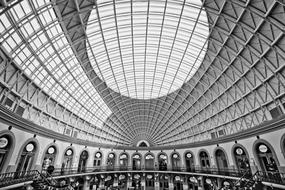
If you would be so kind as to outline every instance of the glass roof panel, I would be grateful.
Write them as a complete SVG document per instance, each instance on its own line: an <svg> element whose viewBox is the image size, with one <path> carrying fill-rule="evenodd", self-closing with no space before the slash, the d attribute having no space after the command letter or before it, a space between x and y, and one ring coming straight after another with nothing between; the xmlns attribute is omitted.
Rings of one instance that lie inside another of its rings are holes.
<svg viewBox="0 0 285 190"><path fill-rule="evenodd" d="M160 97L168 94L178 89L193 76L203 60L207 46L207 39L209 32L206 13L202 8L202 4L200 0L162 0L164 1L118 0L115 5L111 1L103 0L98 1L90 15L86 33L89 41L87 44L89 56L93 67L95 71L106 84L115 91L129 97L141 99L148 99ZM153 88L153 86L160 86L159 90Z"/></svg>
<svg viewBox="0 0 285 190"><path fill-rule="evenodd" d="M10 53L15 61L34 82L48 94L61 104L82 118L98 127L102 127L103 123L111 114L111 112L91 83L84 72L74 54L60 26L52 6L49 1L22 1L1 15L0 24L0 30L1 34L0 41L8 53ZM34 7L37 14L30 14ZM16 27L10 28L15 25L22 26L18 28Z"/></svg>

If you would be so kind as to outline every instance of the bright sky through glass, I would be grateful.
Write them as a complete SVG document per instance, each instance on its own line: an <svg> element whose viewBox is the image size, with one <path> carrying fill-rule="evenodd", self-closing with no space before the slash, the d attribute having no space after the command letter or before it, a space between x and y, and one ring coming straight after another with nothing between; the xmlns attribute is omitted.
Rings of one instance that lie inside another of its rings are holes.
<svg viewBox="0 0 285 190"><path fill-rule="evenodd" d="M15 61L34 82L41 87L44 91L61 104L82 118L98 127L102 127L103 123L107 119L111 112L89 80L78 62L62 30L53 9L51 2L42 0L38 1L28 1L24 0L16 5L8 11L1 15L0 26L0 41Z"/></svg>
<svg viewBox="0 0 285 190"><path fill-rule="evenodd" d="M199 0L166 0L157 1L147 0L116 0L115 4L109 0L97 0L97 4L89 17L89 22L87 28L88 44L87 42L88 54L94 69L101 79L106 82L109 87L125 96L141 99L148 99L160 97L168 94L178 89L194 75L203 60L207 46L207 39L209 31L206 13L201 7L202 2Z"/></svg>

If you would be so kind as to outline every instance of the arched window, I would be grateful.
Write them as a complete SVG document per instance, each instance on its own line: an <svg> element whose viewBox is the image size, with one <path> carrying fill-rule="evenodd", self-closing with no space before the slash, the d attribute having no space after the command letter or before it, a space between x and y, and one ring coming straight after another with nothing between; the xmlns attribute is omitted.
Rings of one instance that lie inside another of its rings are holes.
<svg viewBox="0 0 285 190"><path fill-rule="evenodd" d="M201 151L199 155L200 159L200 163L202 168L209 168L210 166L210 162L208 154L204 151Z"/></svg>
<svg viewBox="0 0 285 190"><path fill-rule="evenodd" d="M163 171L167 170L167 166L168 162L167 159L167 155L164 153L160 153L158 156L158 158L159 170Z"/></svg>
<svg viewBox="0 0 285 190"><path fill-rule="evenodd" d="M133 162L132 160L133 164L133 170L140 170L141 168L141 155L139 154L134 154L132 158Z"/></svg>
<svg viewBox="0 0 285 190"><path fill-rule="evenodd" d="M180 155L177 153L173 153L171 157L172 165L172 170L176 171L180 170Z"/></svg>
<svg viewBox="0 0 285 190"><path fill-rule="evenodd" d="M35 142L29 142L24 148L20 154L20 157L16 171L18 172L21 171L26 171L31 170L32 167L35 159L35 155L37 150L37 147Z"/></svg>
<svg viewBox="0 0 285 190"><path fill-rule="evenodd" d="M88 158L88 156L89 156L87 151L85 149L80 155L78 166L78 172L83 172L85 171Z"/></svg>
<svg viewBox="0 0 285 190"><path fill-rule="evenodd" d="M147 173L145 179L146 185L146 189L151 190L153 190L154 189L155 177L152 173Z"/></svg>
<svg viewBox="0 0 285 190"><path fill-rule="evenodd" d="M185 155L185 159L186 171L190 172L194 172L195 170L194 161L193 154L191 152L187 152Z"/></svg>
<svg viewBox="0 0 285 190"><path fill-rule="evenodd" d="M3 169L3 168L8 156L12 141L10 137L8 135L4 135L0 137L0 174Z"/></svg>
<svg viewBox="0 0 285 190"><path fill-rule="evenodd" d="M174 176L173 180L174 190L183 190L183 180L181 176L175 175L177 176Z"/></svg>
<svg viewBox="0 0 285 190"><path fill-rule="evenodd" d="M102 160L102 153L100 152L96 152L95 154L93 166L97 167L95 166L101 166Z"/></svg>
<svg viewBox="0 0 285 190"><path fill-rule="evenodd" d="M114 170L116 155L113 153L109 153L109 154L107 158L107 170Z"/></svg>
<svg viewBox="0 0 285 190"><path fill-rule="evenodd" d="M70 170L72 167L73 161L73 157L74 153L72 149L73 148L69 148L65 151L63 160L62 165L62 172L67 171L65 170Z"/></svg>
<svg viewBox="0 0 285 190"><path fill-rule="evenodd" d="M147 155L146 153L145 160L145 169L148 170L153 170L154 168L154 156L152 154L148 153Z"/></svg>
<svg viewBox="0 0 285 190"><path fill-rule="evenodd" d="M124 170L128 168L128 155L126 153L122 153L119 158L119 161L120 169Z"/></svg>
<svg viewBox="0 0 285 190"><path fill-rule="evenodd" d="M256 152L258 159L259 164L262 171L267 173L268 174L275 173L273 172L278 172L277 162L274 157L272 150L264 143L258 143L256 147Z"/></svg>
<svg viewBox="0 0 285 190"><path fill-rule="evenodd" d="M228 165L226 156L223 150L219 149L217 149L215 153L216 160L217 166L217 168L220 170L224 170L222 169L228 168Z"/></svg>
<svg viewBox="0 0 285 190"><path fill-rule="evenodd" d="M49 166L54 166L55 159L57 151L56 150L55 146L51 146L46 150L42 165L42 170L46 170Z"/></svg>
<svg viewBox="0 0 285 190"><path fill-rule="evenodd" d="M233 151L234 157L236 164L237 169L242 172L246 172L246 171L250 172L251 171L250 169L250 165L248 157L245 151L242 147L238 146L236 147L235 147Z"/></svg>

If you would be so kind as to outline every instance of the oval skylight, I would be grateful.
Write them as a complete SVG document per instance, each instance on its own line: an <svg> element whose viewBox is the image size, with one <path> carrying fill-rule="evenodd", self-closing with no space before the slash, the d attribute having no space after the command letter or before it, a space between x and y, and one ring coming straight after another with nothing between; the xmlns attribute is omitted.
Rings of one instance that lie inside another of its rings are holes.
<svg viewBox="0 0 285 190"><path fill-rule="evenodd" d="M209 32L207 17L205 11L201 6L202 2L199 0L163 0L159 1L145 0L118 0L114 1L98 0L90 15L87 28L87 45L89 58L95 71L102 80L113 90L129 97L140 99L148 99L160 97L168 94L178 89L193 76L200 65L204 57L207 46L207 39Z"/></svg>

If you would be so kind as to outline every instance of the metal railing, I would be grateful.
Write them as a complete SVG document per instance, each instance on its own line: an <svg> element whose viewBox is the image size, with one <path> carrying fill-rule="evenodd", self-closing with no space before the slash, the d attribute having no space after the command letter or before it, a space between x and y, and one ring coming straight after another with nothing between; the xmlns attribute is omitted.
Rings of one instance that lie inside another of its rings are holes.
<svg viewBox="0 0 285 190"><path fill-rule="evenodd" d="M233 177L242 178L246 180L250 180L254 176L254 180L268 182L276 184L280 184L285 185L285 173L273 172L263 172L259 171L253 176L250 171L224 168L225 169L209 168L196 167L190 168L181 167L171 168L159 168L159 167L135 169L132 167L119 167L101 166L99 167L91 167L83 168L80 170L77 168L69 168L67 169L57 168L49 175L44 171L40 172L36 170L16 172L4 173L0 174L0 187L2 187L21 183L29 181L31 182L37 179L38 176L40 176L52 183L54 183L53 177L62 176L64 177L70 175L89 173L93 174L105 172L106 173L128 172L141 173L146 172L177 173L182 172L182 174L197 175L201 174L205 174L223 176L229 176Z"/></svg>
<svg viewBox="0 0 285 190"><path fill-rule="evenodd" d="M104 166L100 166L98 167L88 167L81 169L83 170L78 170L78 168L69 168L67 169L57 168L53 171L52 176L68 175L85 173L102 172L129 172L127 171L136 172L134 171L143 172L152 172L150 171L159 172L169 171L174 172L181 172L203 174L208 174L226 176L241 177L245 175L245 179L247 176L247 178L251 177L251 173L241 170L232 169L224 168L225 169L209 168L196 167L190 168L181 167L169 168L161 168L157 167L149 168L134 169L133 167L114 167Z"/></svg>
<svg viewBox="0 0 285 190"><path fill-rule="evenodd" d="M1 173L0 176L0 187L8 186L11 185L21 183L28 181L32 181L34 178L34 177L39 175L40 174L38 170L32 170L28 171L13 172L5 173Z"/></svg>

